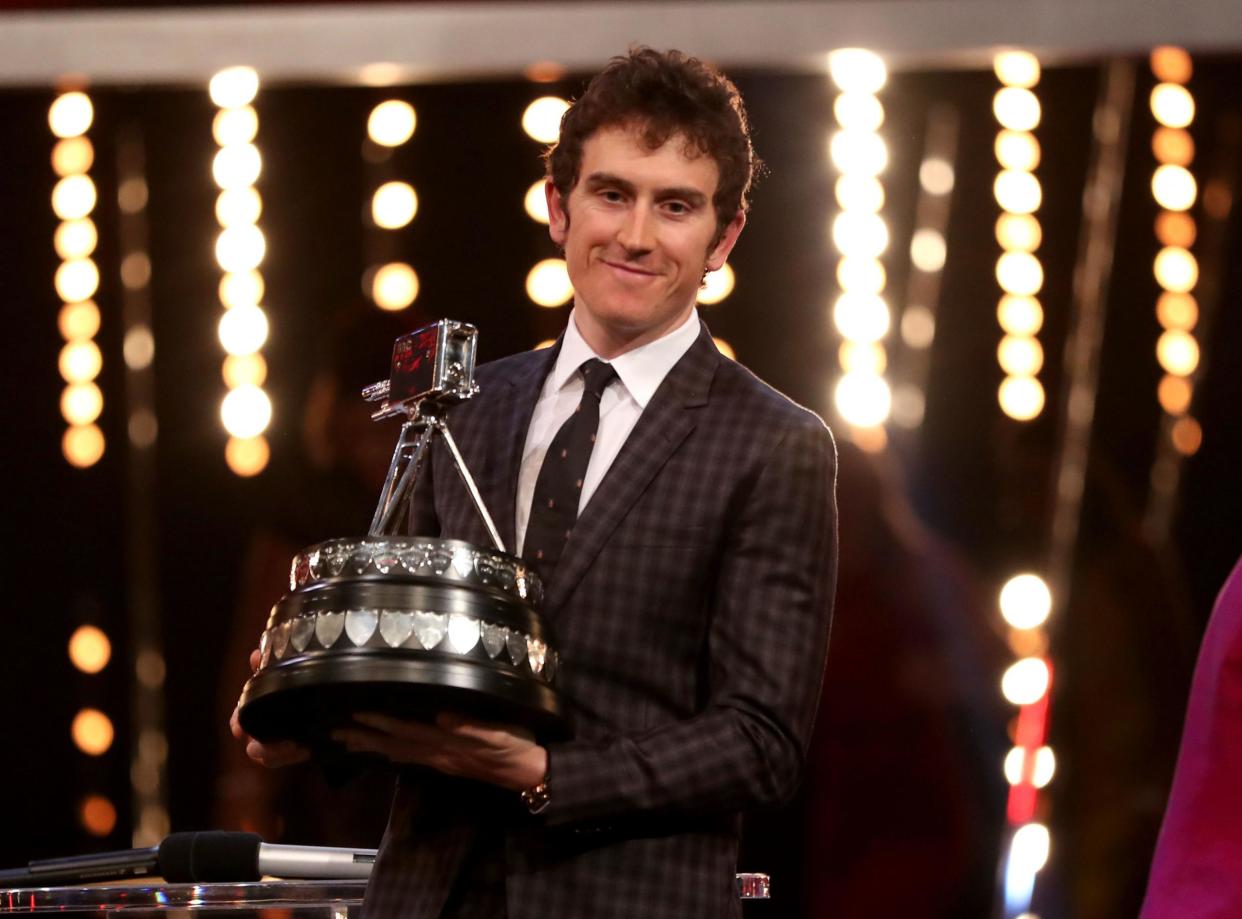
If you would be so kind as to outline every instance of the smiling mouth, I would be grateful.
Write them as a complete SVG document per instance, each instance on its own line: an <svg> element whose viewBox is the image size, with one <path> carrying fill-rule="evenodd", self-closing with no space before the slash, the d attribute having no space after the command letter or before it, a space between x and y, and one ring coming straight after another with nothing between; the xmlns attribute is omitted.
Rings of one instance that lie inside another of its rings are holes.
<svg viewBox="0 0 1242 919"><path fill-rule="evenodd" d="M657 276L657 272L648 271L622 263L607 260L603 260L604 264L618 271L637 277L653 277Z"/></svg>

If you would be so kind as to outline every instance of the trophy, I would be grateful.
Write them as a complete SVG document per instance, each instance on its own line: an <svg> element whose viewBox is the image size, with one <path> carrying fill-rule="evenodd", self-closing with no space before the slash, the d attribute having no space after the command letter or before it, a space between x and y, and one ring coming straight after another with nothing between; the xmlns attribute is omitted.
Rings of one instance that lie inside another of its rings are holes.
<svg viewBox="0 0 1242 919"><path fill-rule="evenodd" d="M261 664L246 684L238 705L242 729L258 739L293 739L322 749L332 729L348 723L354 713L373 711L404 717L430 718L440 711L457 711L482 719L529 727L541 740L568 736L568 721L554 681L559 662L538 609L544 592L538 574L522 560L508 553L445 420L451 408L478 393L473 379L477 328L447 319L396 339L389 379L363 389L363 398L380 404L371 419L405 418L367 537L330 540L301 550L292 561L289 592L275 604L260 640ZM488 548L453 539L400 534L419 471L435 438L445 446L494 544Z"/></svg>

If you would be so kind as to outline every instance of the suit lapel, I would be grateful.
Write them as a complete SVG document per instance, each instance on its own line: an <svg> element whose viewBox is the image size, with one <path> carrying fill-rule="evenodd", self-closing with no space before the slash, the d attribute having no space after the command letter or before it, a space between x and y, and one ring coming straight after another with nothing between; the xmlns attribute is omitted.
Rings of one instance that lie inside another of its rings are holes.
<svg viewBox="0 0 1242 919"><path fill-rule="evenodd" d="M607 539L677 448L694 428L696 421L695 409L706 404L711 382L720 357L704 324L697 340L669 373L644 410L621 450L579 517L550 583L544 606L546 612L553 613L562 605L598 555Z"/></svg>
<svg viewBox="0 0 1242 919"><path fill-rule="evenodd" d="M555 361L559 348L559 339L557 345L532 355L518 370L496 385L505 391L497 394L495 414L492 418L494 430L481 432L482 441L501 444L498 460L500 473L490 481L491 487L482 493L508 551L513 555L516 544L516 495L522 452L537 399L544 380Z"/></svg>

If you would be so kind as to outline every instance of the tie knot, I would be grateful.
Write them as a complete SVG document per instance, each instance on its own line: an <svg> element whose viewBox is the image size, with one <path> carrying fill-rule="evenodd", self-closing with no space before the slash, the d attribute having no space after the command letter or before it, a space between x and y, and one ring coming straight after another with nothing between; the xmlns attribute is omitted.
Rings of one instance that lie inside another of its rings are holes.
<svg viewBox="0 0 1242 919"><path fill-rule="evenodd" d="M603 392L611 382L617 378L617 373L611 364L593 358L583 363L579 369L583 377L585 391L597 399L601 397Z"/></svg>

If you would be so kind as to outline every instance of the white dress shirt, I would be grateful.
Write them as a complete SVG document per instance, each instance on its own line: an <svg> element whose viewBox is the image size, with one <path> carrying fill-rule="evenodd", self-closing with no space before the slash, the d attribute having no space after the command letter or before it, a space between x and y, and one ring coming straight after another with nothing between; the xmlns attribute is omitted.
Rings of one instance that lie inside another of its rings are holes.
<svg viewBox="0 0 1242 919"><path fill-rule="evenodd" d="M618 377L601 396L599 426L583 483L578 511L580 515L621 449L642 412L668 373L696 340L701 328L696 308L684 323L661 338L609 360ZM581 337L572 311L559 355L540 392L528 430L523 451L517 490L515 514L516 532L516 555L522 552L536 482L547 450L553 438L581 401L584 385L578 369L586 360L599 357Z"/></svg>

